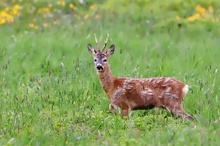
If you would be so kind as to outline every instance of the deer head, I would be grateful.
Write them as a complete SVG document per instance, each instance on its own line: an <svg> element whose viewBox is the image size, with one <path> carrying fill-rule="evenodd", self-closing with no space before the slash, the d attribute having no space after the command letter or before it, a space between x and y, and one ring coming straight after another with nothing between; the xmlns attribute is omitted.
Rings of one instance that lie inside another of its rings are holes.
<svg viewBox="0 0 220 146"><path fill-rule="evenodd" d="M105 51L106 46L107 46L109 34L108 34L105 42L103 48L102 46L102 50L100 50L100 46L99 46L95 33L94 35L97 48L97 50L94 49L91 44L88 44L88 50L90 53L94 58L94 63L95 67L98 72L103 72L106 67L107 65L108 67L108 62L107 64L108 58L114 53L115 45L114 47L113 43L107 51Z"/></svg>

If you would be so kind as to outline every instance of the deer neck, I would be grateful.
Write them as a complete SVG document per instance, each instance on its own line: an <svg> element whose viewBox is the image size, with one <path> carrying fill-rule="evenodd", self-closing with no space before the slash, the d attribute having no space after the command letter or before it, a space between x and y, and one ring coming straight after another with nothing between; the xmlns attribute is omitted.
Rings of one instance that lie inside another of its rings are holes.
<svg viewBox="0 0 220 146"><path fill-rule="evenodd" d="M110 94L108 93L112 91L110 90L114 87L113 83L114 84L115 77L113 76L111 70L110 71L110 66L108 65L106 65L104 71L102 72L98 72L98 74L100 81L101 85L107 94Z"/></svg>

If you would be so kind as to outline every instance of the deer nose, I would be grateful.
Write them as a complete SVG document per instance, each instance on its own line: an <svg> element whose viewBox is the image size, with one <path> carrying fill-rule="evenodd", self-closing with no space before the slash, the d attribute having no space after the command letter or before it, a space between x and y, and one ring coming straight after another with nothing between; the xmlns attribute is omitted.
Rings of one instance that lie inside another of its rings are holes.
<svg viewBox="0 0 220 146"><path fill-rule="evenodd" d="M103 70L103 67L101 65L97 65L96 69L97 67L97 71L98 69L99 71Z"/></svg>

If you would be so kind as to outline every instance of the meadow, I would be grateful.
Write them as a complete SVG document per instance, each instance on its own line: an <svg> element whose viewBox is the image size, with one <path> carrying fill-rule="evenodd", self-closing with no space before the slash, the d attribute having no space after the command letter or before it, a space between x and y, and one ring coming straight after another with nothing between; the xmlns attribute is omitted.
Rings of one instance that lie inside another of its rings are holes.
<svg viewBox="0 0 220 146"><path fill-rule="evenodd" d="M2 1L0 3L0 118L0 145L84 145L150 145L211 145L220 145L220 77L219 73L220 63L220 12L218 0L202 1L181 0L169 1L147 1L87 0L74 1L66 0L52 1L40 0L36 1L20 0ZM140 111L134 111L128 119L124 120L119 116L114 116L109 110L109 101L100 85L93 63L93 59L87 49L87 44L90 43L95 46L94 32L102 46L107 34L110 34L108 46L115 43L116 49L114 54L110 59L111 70L116 77L146 78L151 77L173 77L184 82L190 86L190 90L184 100L184 109L197 119L193 122L183 121L174 117L165 110L159 109Z"/></svg>

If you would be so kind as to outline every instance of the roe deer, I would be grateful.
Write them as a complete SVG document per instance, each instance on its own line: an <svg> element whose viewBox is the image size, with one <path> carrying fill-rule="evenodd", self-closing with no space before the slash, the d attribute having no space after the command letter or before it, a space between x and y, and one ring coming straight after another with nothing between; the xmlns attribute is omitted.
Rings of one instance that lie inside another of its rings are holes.
<svg viewBox="0 0 220 146"><path fill-rule="evenodd" d="M98 50L94 49L91 44L88 44L88 50L94 58L94 64L98 74L101 85L103 88L110 101L109 109L111 110L114 115L116 115L116 109L119 109L123 117L127 117L132 110L145 109L150 109L156 107L164 108L168 110L172 114L177 117L191 121L195 119L194 118L182 110L182 102L184 97L188 91L188 85L181 82L172 78L159 77L157 78L142 78L138 79L134 78L118 78L112 75L108 61L109 57L114 53L115 47L114 45L111 45L109 49L106 52L104 51L107 45L108 39L108 35L101 51L96 37L94 34L96 45Z"/></svg>

